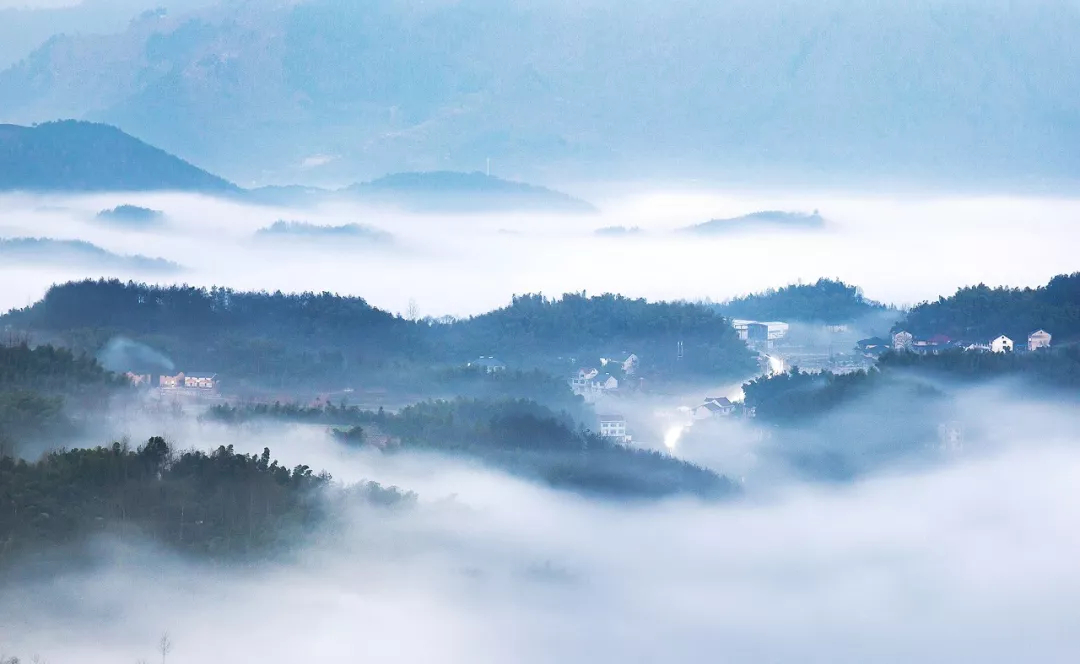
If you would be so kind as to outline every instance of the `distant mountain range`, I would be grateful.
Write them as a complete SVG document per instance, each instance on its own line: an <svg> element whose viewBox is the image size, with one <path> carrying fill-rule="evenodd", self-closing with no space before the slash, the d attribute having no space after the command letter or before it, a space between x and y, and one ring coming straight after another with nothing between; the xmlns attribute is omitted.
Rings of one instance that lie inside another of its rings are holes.
<svg viewBox="0 0 1080 664"><path fill-rule="evenodd" d="M897 2L846 0L755 2L600 0L527 2L523 0L403 0L222 2L178 13L147 11L113 34L90 34L119 22L54 36L0 74L0 120L25 124L65 117L108 122L240 183L337 182L374 178L389 172L476 170L490 157L500 175L555 182L671 173L749 178L774 170L851 185L854 177L904 175L928 181L1080 176L1080 53L1072 38L1080 32L1080 7L1073 0Z"/></svg>
<svg viewBox="0 0 1080 664"><path fill-rule="evenodd" d="M776 211L761 211L733 218L717 219L680 229L683 232L704 235L712 235L772 229L787 230L817 230L825 228L826 223L823 217L816 211L810 214L794 212Z"/></svg>
<svg viewBox="0 0 1080 664"><path fill-rule="evenodd" d="M350 199L380 205L390 205L419 211L462 212L517 210L564 212L595 212L591 204L547 188L509 181L480 173L435 172L394 174L338 190L299 186L267 187L247 191L108 125L77 121L58 121L35 126L0 125L0 191L56 191L60 192L176 190L238 197L253 202L274 205L303 205L328 200ZM101 220L115 223L142 224L160 220L160 213L131 206L122 206L99 214Z"/></svg>
<svg viewBox="0 0 1080 664"><path fill-rule="evenodd" d="M196 191L212 193L235 193L240 190L232 184L110 126L85 122L61 121L26 127L14 125L0 125L0 190L53 191L129 191L162 190Z"/></svg>
<svg viewBox="0 0 1080 664"><path fill-rule="evenodd" d="M74 267L98 270L119 270L127 272L163 274L179 272L183 269L180 265L160 258L152 258L140 255L122 255L111 252L88 242L76 240L62 240L47 238L14 238L12 239L0 239L0 258L5 266L16 265L61 267Z"/></svg>

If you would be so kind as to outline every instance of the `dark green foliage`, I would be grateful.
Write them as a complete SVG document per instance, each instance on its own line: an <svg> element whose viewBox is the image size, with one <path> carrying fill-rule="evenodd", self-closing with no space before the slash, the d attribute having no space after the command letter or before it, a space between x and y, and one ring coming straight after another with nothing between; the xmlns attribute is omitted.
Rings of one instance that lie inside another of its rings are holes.
<svg viewBox="0 0 1080 664"><path fill-rule="evenodd" d="M878 364L884 370L903 369L927 375L935 375L957 380L974 381L1011 376L1025 379L1044 387L1080 388L1080 346L1073 345L1062 348L1044 349L1034 353L997 353L952 351L935 355L920 355L912 353L887 353L879 359Z"/></svg>
<svg viewBox="0 0 1080 664"><path fill-rule="evenodd" d="M323 500L331 478L302 465L290 470L271 460L268 448L260 455L236 454L231 446L218 448L214 453L174 452L163 438L153 438L135 451L118 442L110 447L53 452L35 463L0 458L0 562L10 561L18 552L73 543L95 533L145 537L186 552L226 557L289 545L295 536L318 525L327 513ZM332 497L349 503L367 497L379 505L415 500L415 496L367 482Z"/></svg>
<svg viewBox="0 0 1080 664"><path fill-rule="evenodd" d="M633 352L641 358L643 372L658 375L698 374L713 377L743 376L752 371L755 365L752 356L725 318L703 305L667 302L651 302L610 294L590 297L583 293L565 295L557 299L536 295L516 296L510 306L451 325L445 337L451 347L468 349L479 356L498 348L504 359L535 363L539 358L566 357L596 358L610 353ZM677 345L680 340L684 345L684 360L677 362Z"/></svg>
<svg viewBox="0 0 1080 664"><path fill-rule="evenodd" d="M617 445L592 434L577 430L569 413L556 413L534 402L523 400L490 401L459 399L451 401L433 401L412 405L395 414L329 405L321 409L285 405L236 407L218 406L210 410L208 418L231 423L270 419L380 430L391 437L398 445L389 449L421 450L466 456L521 476L577 492L625 497L657 497L680 494L714 497L730 496L737 490L733 482L710 471L663 454ZM345 442L353 443L343 431L335 435Z"/></svg>
<svg viewBox="0 0 1080 664"><path fill-rule="evenodd" d="M239 190L230 183L108 125L67 120L28 127L0 124L0 190L123 191L162 190L179 190L213 192L231 192Z"/></svg>
<svg viewBox="0 0 1080 664"><path fill-rule="evenodd" d="M424 325L410 322L368 305L363 299L329 294L240 293L227 289L204 289L185 286L157 287L114 280L84 281L54 287L34 306L7 315L6 321L18 327L57 334L69 345L95 352L118 333L145 343L169 356L178 366L227 374L236 380L247 378L269 384L301 384L310 379L342 379L359 367L406 361L412 356L425 354Z"/></svg>
<svg viewBox="0 0 1080 664"><path fill-rule="evenodd" d="M74 432L74 427L67 415L64 402L77 409L101 409L115 392L127 386L127 380L105 370L92 358L76 356L68 350L45 346L34 348L22 344L10 346L0 346L0 437L12 443L25 441L61 438Z"/></svg>
<svg viewBox="0 0 1080 664"><path fill-rule="evenodd" d="M707 306L683 303L654 303L612 295L588 297L583 294L551 299L536 295L516 297L511 305L485 315L449 324L410 321L370 306L363 299L329 294L247 293L218 288L208 290L186 286L158 287L114 280L84 281L55 286L35 305L6 315L2 322L24 329L55 335L72 347L95 353L117 334L129 337L169 356L180 367L229 375L235 386L246 380L273 387L324 386L331 381L347 384L361 377L396 387L429 389L432 382L431 366L459 366L481 355L498 354L520 366L544 368L559 375L570 372L572 357L591 359L623 351L637 353L650 377L696 376L710 379L746 376L756 367L752 356L725 319ZM684 342L684 361L677 361L677 344Z"/></svg>
<svg viewBox="0 0 1080 664"><path fill-rule="evenodd" d="M772 422L794 422L819 415L855 398L869 393L880 380L880 373L876 370L839 374L829 372L811 373L794 368L790 371L771 377L761 377L743 385L746 406L753 409L758 418Z"/></svg>
<svg viewBox="0 0 1080 664"><path fill-rule="evenodd" d="M923 303L912 309L904 320L896 325L894 330L905 330L919 337L927 337L938 334L971 341L986 341L1004 333L1019 344L1025 343L1028 335L1036 330L1043 329L1052 334L1056 343L1076 339L1080 334L1080 272L1072 274L1055 276L1046 286L1035 288L991 288L983 284L959 289L953 296Z"/></svg>
<svg viewBox="0 0 1080 664"><path fill-rule="evenodd" d="M363 444L365 440L365 432L363 428L357 425L344 430L337 429L333 430L333 437L340 442L353 445Z"/></svg>
<svg viewBox="0 0 1080 664"><path fill-rule="evenodd" d="M812 284L796 284L730 300L717 307L726 317L765 321L799 321L838 324L854 321L868 314L885 311L886 307L880 303L867 299L858 287L849 285L839 280L823 278Z"/></svg>

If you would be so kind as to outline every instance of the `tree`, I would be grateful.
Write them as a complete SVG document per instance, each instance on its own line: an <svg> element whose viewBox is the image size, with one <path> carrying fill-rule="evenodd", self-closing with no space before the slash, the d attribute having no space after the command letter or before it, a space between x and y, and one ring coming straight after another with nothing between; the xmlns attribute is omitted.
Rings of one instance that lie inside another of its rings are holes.
<svg viewBox="0 0 1080 664"><path fill-rule="evenodd" d="M162 658L162 664L165 664L167 655L173 650L173 644L167 631L161 637L158 643L158 650L161 654Z"/></svg>

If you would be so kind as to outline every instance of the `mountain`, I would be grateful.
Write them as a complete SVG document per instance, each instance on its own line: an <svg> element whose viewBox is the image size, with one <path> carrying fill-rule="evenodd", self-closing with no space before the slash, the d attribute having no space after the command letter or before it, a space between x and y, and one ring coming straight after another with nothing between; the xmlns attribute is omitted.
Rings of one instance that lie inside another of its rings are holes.
<svg viewBox="0 0 1080 664"><path fill-rule="evenodd" d="M182 270L181 265L159 258L151 258L140 255L119 255L87 242L76 240L60 240L48 238L14 238L12 239L0 239L0 257L5 265L25 265L59 267L76 267L93 269L118 270L142 273L175 273Z"/></svg>
<svg viewBox="0 0 1080 664"><path fill-rule="evenodd" d="M850 323L870 315L888 313L885 305L865 297L861 289L838 280L822 278L810 284L794 284L732 299L717 305L717 310L724 316L736 319L790 321L836 324Z"/></svg>
<svg viewBox="0 0 1080 664"><path fill-rule="evenodd" d="M458 211L467 212L505 210L521 210L595 213L596 208L584 201L543 187L505 180L478 172L467 173L443 171L441 172L401 173L385 176L370 182L354 185L346 189L345 193L372 202L396 205L422 211Z"/></svg>
<svg viewBox="0 0 1080 664"><path fill-rule="evenodd" d="M424 4L399 0L276 0L262 3L232 2L181 13L150 12L113 35L58 35L0 74L0 119L24 124L66 116L109 122L237 181L335 183L400 171L473 170L490 158L500 173L519 179L609 179L627 174L754 178L770 172L851 184L854 178L901 176L931 183L1006 181L1015 184L1018 178L1076 178L1080 170L1080 71L1080 54L1071 37L1080 32L1080 6L1071 0L1022 3L1003 0L922 0L915 2L847 0L751 2L624 0L430 0Z"/></svg>
<svg viewBox="0 0 1080 664"><path fill-rule="evenodd" d="M0 125L0 190L57 191L105 191L175 190L226 193L239 191L234 185L108 125L74 121L59 121L34 126Z"/></svg>
<svg viewBox="0 0 1080 664"><path fill-rule="evenodd" d="M763 211L726 219L717 219L680 229L681 232L693 233L703 235L711 235L771 229L787 229L817 230L825 227L825 221L816 210L811 214L777 211Z"/></svg>

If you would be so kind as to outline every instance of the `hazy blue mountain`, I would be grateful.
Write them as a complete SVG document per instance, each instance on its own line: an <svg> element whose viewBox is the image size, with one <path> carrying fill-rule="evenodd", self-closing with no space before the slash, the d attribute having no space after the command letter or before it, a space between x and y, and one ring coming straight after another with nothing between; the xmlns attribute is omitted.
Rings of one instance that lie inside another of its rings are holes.
<svg viewBox="0 0 1080 664"><path fill-rule="evenodd" d="M377 243L381 244L393 242L393 235L380 229L365 225L355 223L336 226L318 225L300 221L291 221L279 220L270 226L256 231L256 237L265 240L279 239L294 242L298 240L325 241L331 241L335 243L350 242Z"/></svg>
<svg viewBox="0 0 1080 664"><path fill-rule="evenodd" d="M116 36L56 36L0 76L0 119L27 123L68 116L107 121L237 181L335 183L400 171L474 170L491 157L498 173L521 179L604 178L616 173L733 174L743 178L777 170L806 177L884 175L977 182L990 177L1077 176L1080 164L1080 53L1072 37L1080 32L1080 6L1070 0L1023 3L1003 0L824 0L820 2L601 0L435 0L423 3L395 0L230 3L193 12L143 16Z"/></svg>
<svg viewBox="0 0 1080 664"><path fill-rule="evenodd" d="M140 255L122 255L111 252L87 242L75 240L61 240L46 238L14 238L0 240L0 259L7 265L16 265L74 267L93 269L118 270L145 273L171 273L183 270L178 264L159 258L152 258Z"/></svg>
<svg viewBox="0 0 1080 664"><path fill-rule="evenodd" d="M442 171L433 172L399 173L385 176L370 182L354 185L344 191L349 194L371 202L391 204L422 211L454 211L525 210L571 212L596 212L595 208L589 203L560 192L538 186L504 180L478 172L469 173Z"/></svg>
<svg viewBox="0 0 1080 664"><path fill-rule="evenodd" d="M789 230L814 230L823 229L826 223L823 217L816 211L810 214L794 212L776 211L761 211L733 218L717 219L680 229L683 232L705 235L712 235L760 230L776 229Z"/></svg>
<svg viewBox="0 0 1080 664"><path fill-rule="evenodd" d="M236 186L110 126L77 121L61 121L30 127L0 124L0 190L61 191L102 191L179 190L221 193L236 191Z"/></svg>
<svg viewBox="0 0 1080 664"><path fill-rule="evenodd" d="M158 227L164 223L165 215L162 211L127 204L123 204L111 209L103 210L95 216L98 221L108 224L133 229L142 229Z"/></svg>

